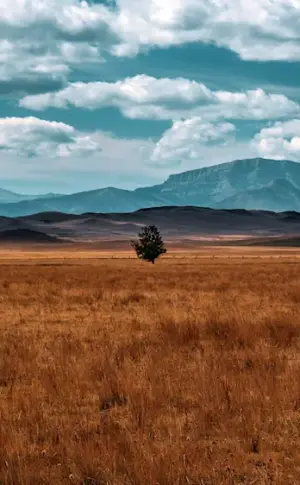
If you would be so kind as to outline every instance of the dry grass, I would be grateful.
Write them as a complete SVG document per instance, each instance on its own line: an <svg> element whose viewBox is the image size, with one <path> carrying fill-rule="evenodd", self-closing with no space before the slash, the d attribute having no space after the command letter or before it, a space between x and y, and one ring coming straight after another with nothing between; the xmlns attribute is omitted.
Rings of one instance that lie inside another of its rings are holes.
<svg viewBox="0 0 300 485"><path fill-rule="evenodd" d="M1 266L0 279L1 340L0 345L0 485L70 484L91 485L179 485L300 484L300 263L277 259L178 259L166 259L153 266L136 260L68 261L67 265L24 260L22 265L12 260Z"/></svg>

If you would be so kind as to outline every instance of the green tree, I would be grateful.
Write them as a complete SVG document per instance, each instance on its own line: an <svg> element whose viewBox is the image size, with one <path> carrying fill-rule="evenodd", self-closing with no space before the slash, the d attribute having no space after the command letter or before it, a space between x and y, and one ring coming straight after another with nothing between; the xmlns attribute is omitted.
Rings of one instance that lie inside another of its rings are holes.
<svg viewBox="0 0 300 485"><path fill-rule="evenodd" d="M162 238L159 231L155 225L149 225L144 227L142 231L138 234L139 240L130 242L132 246L135 250L138 258L145 260L154 264L156 259L161 255L167 252Z"/></svg>

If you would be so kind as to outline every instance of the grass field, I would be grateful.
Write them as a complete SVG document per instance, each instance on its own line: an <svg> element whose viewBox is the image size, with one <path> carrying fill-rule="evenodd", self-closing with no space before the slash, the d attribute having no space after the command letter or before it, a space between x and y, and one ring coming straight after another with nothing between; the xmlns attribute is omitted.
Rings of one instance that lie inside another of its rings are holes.
<svg viewBox="0 0 300 485"><path fill-rule="evenodd" d="M76 484L85 485L177 485L300 484L300 252L295 250L208 248L188 253L177 251L153 265L129 258L129 253L58 251L20 251L7 249L0 250L0 485Z"/></svg>

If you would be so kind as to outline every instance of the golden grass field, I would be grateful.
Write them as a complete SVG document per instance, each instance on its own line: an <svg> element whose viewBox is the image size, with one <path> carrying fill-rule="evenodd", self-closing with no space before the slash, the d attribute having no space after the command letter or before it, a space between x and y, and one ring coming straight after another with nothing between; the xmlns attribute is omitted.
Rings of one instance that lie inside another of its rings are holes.
<svg viewBox="0 0 300 485"><path fill-rule="evenodd" d="M132 254L67 250L47 251L38 250L24 251L6 248L0 251L0 485L177 485L300 484L300 250L263 249L205 248L197 252L171 252L154 266L131 258Z"/></svg>

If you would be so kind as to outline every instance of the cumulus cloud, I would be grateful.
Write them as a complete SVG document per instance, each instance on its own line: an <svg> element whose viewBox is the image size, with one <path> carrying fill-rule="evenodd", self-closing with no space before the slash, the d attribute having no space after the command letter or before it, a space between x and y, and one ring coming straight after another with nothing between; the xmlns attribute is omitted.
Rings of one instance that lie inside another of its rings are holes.
<svg viewBox="0 0 300 485"><path fill-rule="evenodd" d="M51 82L66 81L70 69L75 65L97 64L106 52L118 56L132 56L145 49L183 44L189 42L202 42L228 48L237 53L244 60L300 60L300 0L234 0L161 0L118 0L106 4L76 0L2 0L0 15L0 56L1 60L0 87L4 91L9 91L7 80L12 80L11 89L16 91L24 80L28 77L28 93L51 91ZM23 83L23 92L27 85Z"/></svg>
<svg viewBox="0 0 300 485"><path fill-rule="evenodd" d="M105 28L112 20L113 15L110 9L102 4L78 0L42 0L38 1L34 0L2 0L1 5L0 25L3 34L8 31L16 37L20 37L21 33L29 33L33 36L42 34L46 30L51 35L61 39L70 38L74 37L74 40L80 41L92 38L92 31L96 36L101 36L101 25L105 31Z"/></svg>
<svg viewBox="0 0 300 485"><path fill-rule="evenodd" d="M151 157L151 160L162 164L175 163L180 163L184 160L196 160L200 158L203 146L212 144L225 146L234 140L235 125L228 123L218 123L214 124L203 121L200 117L194 117L186 120L174 122L172 127L166 131L156 145Z"/></svg>
<svg viewBox="0 0 300 485"><path fill-rule="evenodd" d="M269 94L261 89L242 92L212 91L203 84L183 78L170 79L165 77L159 79L145 75L140 75L112 83L105 82L74 83L57 92L24 97L20 102L20 106L36 110L42 110L50 107L65 108L72 106L91 110L110 106L119 108L124 116L135 119L158 119L175 120L183 117L200 116L208 120L214 120L223 118L234 119L252 119L256 120L280 118L297 114L300 110L300 106L283 95L277 94Z"/></svg>
<svg viewBox="0 0 300 485"><path fill-rule="evenodd" d="M62 88L65 82L69 69L64 63L55 56L42 52L38 52L26 44L26 40L19 44L9 41L0 39L0 95L5 95L13 93L19 93L24 95L30 93L37 94L35 93L49 92Z"/></svg>
<svg viewBox="0 0 300 485"><path fill-rule="evenodd" d="M52 191L57 192L70 192L95 189L108 186L114 186L124 188L135 188L146 181L151 184L162 182L170 174L162 168L153 172L153 166L144 163L149 159L154 147L154 142L150 140L118 138L109 133L98 131L91 134L77 134L74 142L75 131L70 126L66 131L66 138L57 140L53 143L48 143L49 136L41 135L44 142L43 149L34 150L36 144L40 145L40 137L34 134L29 136L28 131L21 141L20 129L13 128L15 132L19 132L18 140L1 141L2 149L0 159L0 168L2 176L2 183L8 188L18 191L37 193ZM26 157L26 142L32 138L36 141L30 141L33 156ZM99 149L95 150L92 144L96 143ZM3 128L0 124L0 134ZM87 148L92 150L87 152Z"/></svg>
<svg viewBox="0 0 300 485"><path fill-rule="evenodd" d="M120 36L121 42L115 49L117 55L134 54L144 47L152 46L158 46L162 47L190 42L198 42L212 43L230 49L246 60L300 60L299 0L278 0L274 1L264 0L234 0L176 0L116 0L119 10L119 14L115 20L114 27Z"/></svg>
<svg viewBox="0 0 300 485"><path fill-rule="evenodd" d="M0 94L31 93L47 92L58 89L64 85L72 68L79 66L83 69L88 65L102 62L101 52L105 44L105 31L109 30L108 23L105 19L110 12L105 7L100 5L92 7L85 2L81 2L77 0L15 0L11 1L2 0L0 15ZM111 45L114 34L110 32L107 36L107 46ZM98 27L97 35L92 31ZM101 18L103 22L103 29L101 29Z"/></svg>
<svg viewBox="0 0 300 485"><path fill-rule="evenodd" d="M92 157L85 158L85 154L94 154L97 159L100 148L103 167L120 167L126 159L131 159L138 153L133 173L139 165L148 160L166 165L173 160L186 160L192 163L205 151L212 161L211 144L222 150L217 157L224 160L224 152L233 159L235 151L231 142L234 138L234 125L227 120L281 120L280 122L261 131L255 138L250 150L255 147L267 156L298 158L298 128L278 134L278 128L287 130L287 123L282 120L300 117L298 104L279 94L269 94L262 89L240 92L211 90L201 83L182 78L170 79L141 75L114 82L67 83L76 70L76 79L99 78L99 62L104 62L107 53L116 56L133 56L144 50L193 42L213 44L230 49L245 60L300 60L300 0L222 0L118 0L103 2L72 0L1 0L0 19L0 95L22 97L19 106L40 111L49 107L65 108L74 107L89 109L116 107L126 118L172 120L173 126L165 132L155 147L151 139L146 142L114 139L99 133L80 133L69 125L32 118L0 118L0 147L6 157L27 156L39 161L52 157L50 165L56 163L60 167L71 159L77 163L79 171L87 168Z"/></svg>
<svg viewBox="0 0 300 485"><path fill-rule="evenodd" d="M90 135L78 133L72 126L58 122L52 122L33 117L19 118L14 117L12 118L0 118L0 150L23 157L33 157L45 155L51 157L75 155L86 155L101 150L100 146Z"/></svg>
<svg viewBox="0 0 300 485"><path fill-rule="evenodd" d="M72 105L80 108L95 109L103 107L112 106L119 107L124 113L131 108L135 106L152 106L156 104L166 106L181 103L186 106L193 103L212 100L212 92L204 85L196 82L181 78L173 79L164 78L160 79L145 75L137 75L137 76L112 83L105 82L75 83L71 83L64 89L54 93L46 93L42 95L32 96L28 96L21 100L20 105L38 110L53 106L59 108L65 108Z"/></svg>
<svg viewBox="0 0 300 485"><path fill-rule="evenodd" d="M80 66L83 70L87 65L89 66L102 61L97 48L89 45L81 44L75 45L69 42L63 42L50 45L45 43L33 45L31 37L19 41L7 40L0 40L0 95L5 95L9 94L18 95L35 94L59 90L66 85L68 77L72 68Z"/></svg>
<svg viewBox="0 0 300 485"><path fill-rule="evenodd" d="M261 130L254 138L253 143L260 154L264 157L278 159L289 159L297 161L300 161L300 119L294 119L286 122L278 122L268 127Z"/></svg>

